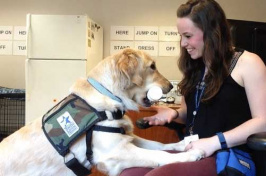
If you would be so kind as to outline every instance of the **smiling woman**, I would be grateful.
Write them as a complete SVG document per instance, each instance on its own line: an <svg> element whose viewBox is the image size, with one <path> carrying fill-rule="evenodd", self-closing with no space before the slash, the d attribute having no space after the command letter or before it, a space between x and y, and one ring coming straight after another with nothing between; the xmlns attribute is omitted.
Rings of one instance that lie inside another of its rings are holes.
<svg viewBox="0 0 266 176"><path fill-rule="evenodd" d="M198 59L202 57L204 45L203 38L203 31L194 24L190 18L186 17L182 18L178 18L177 21L177 25L178 31L181 37L181 47L186 49L188 53L192 59Z"/></svg>
<svg viewBox="0 0 266 176"><path fill-rule="evenodd" d="M178 31L181 36L181 52L178 63L179 68L183 74L183 78L178 85L179 91L182 96L181 107L176 112L172 109L160 106L156 107L157 114L144 118L151 125L164 125L172 121L186 124L185 136L184 143L186 152L191 150L198 149L203 150L205 154L205 158L200 161L189 163L178 163L161 167L165 172L156 172L157 168L148 173L143 173L138 175L170 175L183 175L212 176L216 175L215 154L227 143L226 147L241 150L247 153L252 153L246 144L247 138L252 134L265 131L266 121L266 110L264 106L266 103L266 68L260 57L255 54L233 46L229 26L224 12L216 0L188 0L186 3L181 5L177 11L177 25ZM246 175L244 168L238 169L242 174ZM121 175L126 176L126 171ZM131 176L135 174L128 174Z"/></svg>

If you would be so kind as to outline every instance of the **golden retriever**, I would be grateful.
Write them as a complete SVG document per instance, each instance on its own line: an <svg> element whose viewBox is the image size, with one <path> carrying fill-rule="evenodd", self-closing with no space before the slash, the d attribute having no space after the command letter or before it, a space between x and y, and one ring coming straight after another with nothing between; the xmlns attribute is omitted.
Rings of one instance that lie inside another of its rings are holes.
<svg viewBox="0 0 266 176"><path fill-rule="evenodd" d="M111 133L99 131L93 131L92 140L92 163L89 162L86 156L86 138L84 133L70 146L70 151L84 167L91 168L93 164L102 172L108 175L113 176L119 175L123 169L133 167L150 167L155 168L169 163L178 162L194 161L200 159L203 155L202 151L196 150L173 154L168 153L161 150L184 150L184 145L183 141L178 143L164 144L157 142L143 139L133 134L133 125L130 119L125 115L120 119L116 119L112 116L112 112L131 110L138 110L139 105L146 107L151 105L146 96L148 89L155 85L161 87L164 93L169 92L172 88L170 82L160 74L156 68L155 61L145 53L141 51L130 49L125 49L119 53L108 57L102 60L95 68L90 71L88 77L92 78L97 81L111 92L115 96L122 100L121 102L114 100L98 91L84 78L77 80L71 88L70 92L80 97L93 107L98 111L105 111L107 119L96 123L99 125L110 127L123 127L126 134L116 133ZM60 175L64 176L71 175L76 175L63 163L66 159L59 154L50 143L44 133L42 127L42 117L37 119L9 136L0 143L0 176L16 176L20 175L27 176L56 176Z"/></svg>

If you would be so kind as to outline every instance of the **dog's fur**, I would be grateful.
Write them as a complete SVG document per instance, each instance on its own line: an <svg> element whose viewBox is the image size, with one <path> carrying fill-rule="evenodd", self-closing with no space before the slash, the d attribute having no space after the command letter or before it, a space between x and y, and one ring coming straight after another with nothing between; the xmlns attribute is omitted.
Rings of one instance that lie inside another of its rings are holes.
<svg viewBox="0 0 266 176"><path fill-rule="evenodd" d="M137 166L142 167L150 167L155 168L169 163L178 162L194 161L202 157L202 152L198 150L193 150L186 152L171 154L160 150L184 150L184 146L183 142L168 144L164 144L157 142L143 139L133 134L133 125L129 118L126 116L119 120L113 119L111 112L119 110L123 111L130 110L138 110L138 106L149 106L146 95L148 89L154 85L161 87L164 93L169 92L172 87L169 81L162 76L156 69L154 60L144 53L145 52L130 49L127 49L115 55L106 58L102 61L90 72L89 77L93 78L111 91L115 95L121 99L122 103L116 101L100 93L88 83L86 79L81 79L76 82L71 89L71 93L78 95L93 107L99 111L105 111L107 115L108 119L97 123L99 125L115 127L124 127L126 134L102 132L96 131L93 132L92 142L93 158L93 164L97 166L97 169L111 176L118 175L123 169ZM41 127L41 118L39 118L22 128L5 139L0 144L0 176L31 175L74 175L72 171L67 168L64 163L64 158L60 156L47 139L44 134ZM85 135L83 135L71 146L70 150L81 163L87 167L91 167L85 155L86 150Z"/></svg>

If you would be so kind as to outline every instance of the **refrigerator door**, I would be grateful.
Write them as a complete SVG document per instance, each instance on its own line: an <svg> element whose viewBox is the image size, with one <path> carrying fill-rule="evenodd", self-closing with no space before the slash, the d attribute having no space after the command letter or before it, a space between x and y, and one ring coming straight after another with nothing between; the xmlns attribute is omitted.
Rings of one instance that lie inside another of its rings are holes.
<svg viewBox="0 0 266 176"><path fill-rule="evenodd" d="M69 94L69 89L74 82L80 77L84 77L86 74L86 61L68 60L35 60L27 59L26 62L26 124L30 122L38 117L42 117L45 113L62 99Z"/></svg>
<svg viewBox="0 0 266 176"><path fill-rule="evenodd" d="M87 21L87 16L75 15L39 15L27 14L27 58L42 59L86 59L87 57Z"/></svg>

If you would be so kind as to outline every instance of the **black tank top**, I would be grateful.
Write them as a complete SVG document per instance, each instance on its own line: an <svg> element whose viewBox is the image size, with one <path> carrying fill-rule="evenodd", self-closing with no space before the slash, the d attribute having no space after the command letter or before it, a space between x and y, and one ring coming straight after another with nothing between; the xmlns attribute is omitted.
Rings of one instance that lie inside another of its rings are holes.
<svg viewBox="0 0 266 176"><path fill-rule="evenodd" d="M247 120L251 119L251 113L246 94L244 87L242 87L231 77L231 73L224 81L218 93L207 103L203 103L201 102L194 122L193 131L194 134L198 134L200 138L210 137L215 135L219 132L224 132L232 129L238 126ZM195 98L196 88L192 93L185 97L187 108L186 134L189 135L188 129L189 124L191 123L193 118L193 114L192 114L195 109ZM240 55L245 51L240 49L236 49L232 62L230 71L232 71Z"/></svg>

